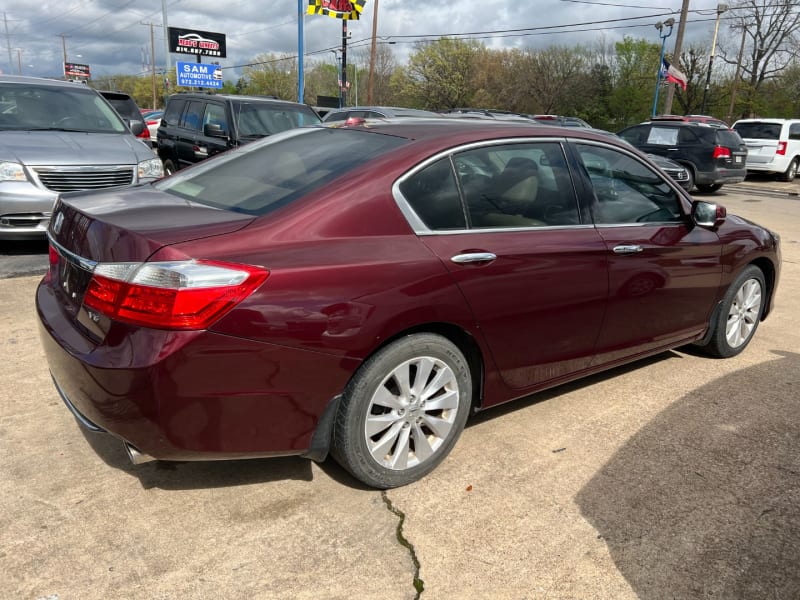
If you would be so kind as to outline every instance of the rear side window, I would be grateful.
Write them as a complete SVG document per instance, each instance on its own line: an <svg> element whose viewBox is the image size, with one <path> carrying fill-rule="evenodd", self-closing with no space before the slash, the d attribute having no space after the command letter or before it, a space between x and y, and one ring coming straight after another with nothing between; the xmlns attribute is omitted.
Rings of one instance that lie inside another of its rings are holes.
<svg viewBox="0 0 800 600"><path fill-rule="evenodd" d="M647 144L656 145L666 145L675 146L678 142L678 128L663 127L657 126L652 126L648 135L646 142Z"/></svg>
<svg viewBox="0 0 800 600"><path fill-rule="evenodd" d="M339 177L346 177L348 173L390 150L407 143L405 138L334 128L313 128L293 130L240 148L235 152L225 153L155 184L156 188L180 197L206 205L258 216L263 215L306 195Z"/></svg>
<svg viewBox="0 0 800 600"><path fill-rule="evenodd" d="M716 132L717 144L730 148L742 146L744 143L740 136L736 131L721 129Z"/></svg>
<svg viewBox="0 0 800 600"><path fill-rule="evenodd" d="M749 122L745 123L739 123L734 126L735 131L743 138L771 140L779 141L782 126L778 123L756 122Z"/></svg>
<svg viewBox="0 0 800 600"><path fill-rule="evenodd" d="M185 104L185 100L181 99L169 100L161 121L165 124L177 124L183 111Z"/></svg>
<svg viewBox="0 0 800 600"><path fill-rule="evenodd" d="M186 112L183 117L182 126L188 129L200 130L205 106L205 103L200 101L190 101Z"/></svg>
<svg viewBox="0 0 800 600"><path fill-rule="evenodd" d="M579 223L578 207L566 161L560 144L551 142L486 146L456 154L454 160L461 184L472 228L523 228L573 225Z"/></svg>
<svg viewBox="0 0 800 600"><path fill-rule="evenodd" d="M419 171L404 181L400 186L401 193L417 215L430 230L449 230L466 228L466 220L452 168L448 158L443 158Z"/></svg>

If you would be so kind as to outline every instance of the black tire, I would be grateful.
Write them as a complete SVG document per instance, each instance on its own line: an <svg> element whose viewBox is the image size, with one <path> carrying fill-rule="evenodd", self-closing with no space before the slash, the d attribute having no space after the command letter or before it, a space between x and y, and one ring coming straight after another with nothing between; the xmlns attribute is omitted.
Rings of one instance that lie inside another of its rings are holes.
<svg viewBox="0 0 800 600"><path fill-rule="evenodd" d="M756 331L761 318L766 298L765 278L762 271L754 265L749 265L739 275L730 286L724 297L719 311L711 325L712 331L709 343L703 349L714 357L725 358L732 357L742 352L749 343Z"/></svg>
<svg viewBox="0 0 800 600"><path fill-rule="evenodd" d="M778 176L778 180L786 182L790 182L794 180L797 174L798 166L798 159L794 158L790 163L786 171Z"/></svg>
<svg viewBox="0 0 800 600"><path fill-rule="evenodd" d="M467 361L455 345L441 335L422 333L401 338L378 351L364 363L345 389L334 426L332 442L332 453L335 459L356 478L372 487L386 489L405 485L420 479L436 468L452 449L465 425L472 403L472 379ZM408 382L404 389L402 379ZM368 420L372 427L367 430Z"/></svg>
<svg viewBox="0 0 800 600"><path fill-rule="evenodd" d="M163 163L164 167L164 171L165 175L170 175L176 172L178 170L177 169L174 164L171 160L165 160Z"/></svg>
<svg viewBox="0 0 800 600"><path fill-rule="evenodd" d="M722 188L722 184L695 184L698 190L703 193L713 193Z"/></svg>

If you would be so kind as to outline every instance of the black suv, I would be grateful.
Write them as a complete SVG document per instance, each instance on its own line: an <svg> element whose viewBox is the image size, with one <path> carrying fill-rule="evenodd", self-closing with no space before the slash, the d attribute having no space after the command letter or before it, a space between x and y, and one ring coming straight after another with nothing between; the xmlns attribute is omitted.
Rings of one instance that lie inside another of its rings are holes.
<svg viewBox="0 0 800 600"><path fill-rule="evenodd" d="M141 123L143 127L141 131L135 134L138 138L143 140L146 144L151 145L150 135L149 131L145 125L140 109L131 95L123 92L115 91L97 90L112 106L133 130L135 124Z"/></svg>
<svg viewBox="0 0 800 600"><path fill-rule="evenodd" d="M168 98L157 134L158 155L163 162L165 173L169 174L230 148L290 129L321 123L320 119L313 109L303 104L257 96L226 95L203 93L179 93Z"/></svg>
<svg viewBox="0 0 800 600"><path fill-rule="evenodd" d="M739 135L731 129L716 127L707 124L675 120L653 120L621 130L618 135L643 152L663 156L685 166L699 191L709 193L719 190L723 184L737 183L743 181L746 175L746 167L747 147Z"/></svg>

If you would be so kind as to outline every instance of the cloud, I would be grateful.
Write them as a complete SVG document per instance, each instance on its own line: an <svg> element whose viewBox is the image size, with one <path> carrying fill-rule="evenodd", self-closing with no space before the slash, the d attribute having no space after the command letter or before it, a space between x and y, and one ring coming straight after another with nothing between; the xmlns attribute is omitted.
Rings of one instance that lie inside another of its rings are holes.
<svg viewBox="0 0 800 600"><path fill-rule="evenodd" d="M612 0L596 3L567 0L539 0L519 4L505 0L465 0L453 2L432 2L428 0L381 0L379 7L378 35L383 42L394 42L393 49L401 61L405 60L421 37L470 34L492 48L590 44L601 38L612 43L626 35L651 38L658 44L654 15L665 14L669 4L680 4L676 1ZM68 61L89 64L94 78L111 75L146 73L151 52L149 23L154 23L156 69L163 69L166 62L161 0L73 0L34 2L27 0L7 0L3 7L8 26L7 52L0 51L0 67L4 73L16 73L20 68L25 75L61 77L65 47ZM241 72L239 67L252 61L257 55L270 53L296 55L298 50L297 0L263 2L256 0L165 0L168 26L224 33L227 41L227 58L220 60L227 79L235 80ZM306 16L304 22L306 60L333 60L330 50L341 45L341 21L321 16ZM352 50L368 47L372 29L374 1L367 0L361 20L348 22ZM712 24L707 17L691 15L684 46L694 38L710 40ZM714 9L715 0L694 0L692 9ZM170 56L173 69L176 60L185 58L174 54ZM617 18L630 20L603 23ZM510 31L537 27L530 31Z"/></svg>

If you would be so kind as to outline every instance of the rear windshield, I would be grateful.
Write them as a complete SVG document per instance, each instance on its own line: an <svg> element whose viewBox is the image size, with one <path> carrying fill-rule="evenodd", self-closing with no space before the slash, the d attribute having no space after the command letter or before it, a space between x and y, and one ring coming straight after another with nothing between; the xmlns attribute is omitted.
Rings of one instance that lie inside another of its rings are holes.
<svg viewBox="0 0 800 600"><path fill-rule="evenodd" d="M771 140L779 140L782 126L778 123L754 122L747 123L737 123L734 127L737 133L743 138Z"/></svg>
<svg viewBox="0 0 800 600"><path fill-rule="evenodd" d="M735 131L727 129L718 129L716 135L718 144L727 147L737 147L743 145L743 141L741 138L740 134Z"/></svg>
<svg viewBox="0 0 800 600"><path fill-rule="evenodd" d="M210 206L253 215L263 215L302 197L375 158L408 142L405 138L352 130L323 128L294 129L268 139L241 147L199 164L193 168L156 183L154 187L183 198Z"/></svg>
<svg viewBox="0 0 800 600"><path fill-rule="evenodd" d="M125 96L104 96L106 99L124 119L133 120L142 120L141 112L136 103L132 98Z"/></svg>
<svg viewBox="0 0 800 600"><path fill-rule="evenodd" d="M94 91L79 84L73 86L12 83L0 83L0 130L15 130L34 131L45 130L111 133L122 133L126 131L126 126L114 110Z"/></svg>

